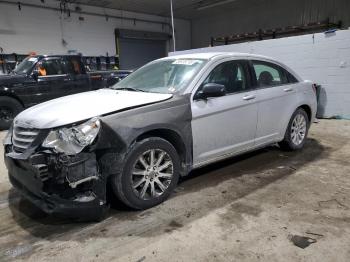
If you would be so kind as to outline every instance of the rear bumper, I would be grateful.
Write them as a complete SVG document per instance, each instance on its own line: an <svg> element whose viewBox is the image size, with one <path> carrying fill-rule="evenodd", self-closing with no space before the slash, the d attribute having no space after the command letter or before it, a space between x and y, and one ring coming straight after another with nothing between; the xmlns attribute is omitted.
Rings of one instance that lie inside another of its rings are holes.
<svg viewBox="0 0 350 262"><path fill-rule="evenodd" d="M86 220L98 220L106 214L107 207L105 201L105 194L103 182L97 181L91 182L88 186L84 184L84 190L78 189L79 188L74 189L60 185L50 185L51 188L57 186L54 193L45 191L53 191L48 189L47 180L43 181L42 171L32 164L30 159L26 160L21 160L5 155L5 163L8 169L9 179L11 183L17 191L32 203L46 213L61 216ZM64 197L60 195L59 191L62 187L62 195L66 195ZM65 191L71 191L68 195Z"/></svg>

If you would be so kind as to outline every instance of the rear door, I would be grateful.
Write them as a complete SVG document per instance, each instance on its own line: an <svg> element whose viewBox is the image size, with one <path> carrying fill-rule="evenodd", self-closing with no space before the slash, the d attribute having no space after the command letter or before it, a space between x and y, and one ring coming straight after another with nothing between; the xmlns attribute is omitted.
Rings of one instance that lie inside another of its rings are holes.
<svg viewBox="0 0 350 262"><path fill-rule="evenodd" d="M290 75L284 68L274 63L265 61L253 60L251 63L251 68L254 82L257 89L258 117L256 140L256 146L271 143L283 137L284 128L283 127L286 118L290 119L290 113L295 105L296 95L296 84L297 80Z"/></svg>
<svg viewBox="0 0 350 262"><path fill-rule="evenodd" d="M252 89L250 82L250 77L248 71L248 63L244 60L232 60L214 64L211 71L200 85L195 94L199 92L205 83L215 83L224 85L227 92L226 96L209 98L205 100L194 98L192 102L192 122L193 144L193 151L194 165L199 165L219 159L231 154L237 153L251 148L254 144L257 120L256 91Z"/></svg>
<svg viewBox="0 0 350 262"><path fill-rule="evenodd" d="M75 56L71 57L67 57L65 63L66 70L69 76L70 76L71 82L69 90L70 94L80 93L83 92L92 90L89 75L88 75L80 57L76 57Z"/></svg>

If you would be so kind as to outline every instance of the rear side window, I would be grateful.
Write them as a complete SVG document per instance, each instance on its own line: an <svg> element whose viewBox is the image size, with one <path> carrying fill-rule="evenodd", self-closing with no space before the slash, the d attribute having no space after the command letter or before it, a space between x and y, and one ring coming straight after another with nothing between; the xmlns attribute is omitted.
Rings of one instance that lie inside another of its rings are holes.
<svg viewBox="0 0 350 262"><path fill-rule="evenodd" d="M279 66L271 63L260 61L252 61L258 87L269 87L281 85L289 83L287 75L285 70Z"/></svg>
<svg viewBox="0 0 350 262"><path fill-rule="evenodd" d="M68 74L72 74L77 75L84 74L85 72L82 64L80 60L81 59L76 58L72 57L74 58L70 58L63 63L65 63L65 67Z"/></svg>
<svg viewBox="0 0 350 262"><path fill-rule="evenodd" d="M294 76L290 73L287 71L286 72L289 84L290 83L296 83L299 81L294 77L296 76Z"/></svg>

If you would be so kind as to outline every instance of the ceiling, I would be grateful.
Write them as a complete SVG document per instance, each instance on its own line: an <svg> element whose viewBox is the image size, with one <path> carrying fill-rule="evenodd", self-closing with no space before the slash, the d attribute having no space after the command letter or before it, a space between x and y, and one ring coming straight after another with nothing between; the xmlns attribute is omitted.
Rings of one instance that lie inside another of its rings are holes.
<svg viewBox="0 0 350 262"><path fill-rule="evenodd" d="M170 16L170 0L68 0L68 2L81 4L99 7L116 9L150 14L164 16ZM187 19L191 19L205 15L212 15L214 11L214 13L219 13L220 11L227 10L227 8L233 8L236 3L241 0L173 0L174 17L179 18ZM199 7L211 5L214 4L211 8L205 8L202 10L198 10ZM226 2L223 4L215 5L217 2Z"/></svg>

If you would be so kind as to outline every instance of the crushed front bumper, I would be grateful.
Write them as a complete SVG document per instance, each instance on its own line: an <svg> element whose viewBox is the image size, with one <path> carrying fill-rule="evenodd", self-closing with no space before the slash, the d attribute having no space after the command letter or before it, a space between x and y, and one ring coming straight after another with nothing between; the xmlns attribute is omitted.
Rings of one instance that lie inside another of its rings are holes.
<svg viewBox="0 0 350 262"><path fill-rule="evenodd" d="M94 153L81 153L75 156L58 155L51 152L41 152L33 154L26 159L22 159L21 156L11 151L11 146L5 144L5 163L7 167L10 181L15 188L27 199L45 212L49 214L61 215L65 217L78 218L81 220L99 220L104 217L108 208L106 204L106 183L104 178L98 172L96 157Z"/></svg>

